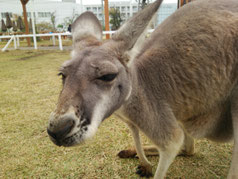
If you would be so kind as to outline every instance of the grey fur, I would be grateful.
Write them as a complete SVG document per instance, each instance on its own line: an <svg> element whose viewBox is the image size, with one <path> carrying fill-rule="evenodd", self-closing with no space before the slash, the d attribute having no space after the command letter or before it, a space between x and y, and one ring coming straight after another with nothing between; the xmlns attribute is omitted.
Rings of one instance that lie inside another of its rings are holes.
<svg viewBox="0 0 238 179"><path fill-rule="evenodd" d="M164 178L168 168L182 147L189 154L194 154L194 143L192 138L206 138L219 142L234 141L234 145L232 162L228 176L229 179L238 179L238 92L237 88L238 72L238 0L199 0L188 4L177 11L162 23L142 45L136 45L138 54L130 63L129 68L126 64L128 57L125 53L133 48L137 40L145 29L156 10L160 5L161 1L157 1L140 12L127 23L114 35L112 39L101 44L95 43L88 45L82 50L73 49L78 53L62 67L62 72L66 77L57 108L50 120L48 129L51 133L58 132L62 135L62 131L66 131L63 125L66 121L62 118L72 106L76 114L75 123L83 119L89 120L86 126L88 130L84 132L80 127L74 127L66 137L57 138L58 144L67 146L76 144L85 140L88 133L94 133L98 126L97 125L114 112L127 123L132 132L136 148L141 164L140 172L144 175L151 175L151 165L145 156L139 137L139 129L154 143L160 154L160 159L154 178ZM104 82L102 77L108 74L118 74L112 81ZM141 22L138 22L140 16Z"/></svg>

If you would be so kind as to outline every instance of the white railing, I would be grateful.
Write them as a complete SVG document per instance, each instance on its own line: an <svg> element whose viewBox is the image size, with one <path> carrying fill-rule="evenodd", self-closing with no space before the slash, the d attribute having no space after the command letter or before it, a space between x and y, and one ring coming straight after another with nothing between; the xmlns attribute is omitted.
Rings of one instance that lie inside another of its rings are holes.
<svg viewBox="0 0 238 179"><path fill-rule="evenodd" d="M62 50L63 50L62 40L61 37L62 35L67 36L71 36L71 33L50 33L48 34L34 34L36 35L32 34L16 35L0 36L0 39L4 39L9 38L9 40L5 46L0 50L4 52L8 47L10 43L11 43L13 39L14 41L14 48L17 49L20 45L20 41L19 39L21 38L32 37L34 42L34 49L38 49L37 44L36 37L42 37L51 36L53 41L53 45L55 45L55 36L58 36L59 44L59 49Z"/></svg>
<svg viewBox="0 0 238 179"><path fill-rule="evenodd" d="M61 37L64 36L71 36L71 33L67 32L65 33L57 33L39 34L32 34L16 35L12 35L0 36L0 39L9 39L9 40L5 46L1 49L1 51L5 52L11 42L13 41L14 43L14 47L16 50L19 46L20 48L20 38L32 37L34 42L34 49L38 49L37 44L36 36L37 37L44 37L48 36L52 37L53 44L55 47L55 37L58 36L59 45L59 49L62 50L63 50L63 46ZM116 32L114 31L103 31L103 35L110 34L110 35ZM147 31L150 33L153 32L154 29L151 29Z"/></svg>

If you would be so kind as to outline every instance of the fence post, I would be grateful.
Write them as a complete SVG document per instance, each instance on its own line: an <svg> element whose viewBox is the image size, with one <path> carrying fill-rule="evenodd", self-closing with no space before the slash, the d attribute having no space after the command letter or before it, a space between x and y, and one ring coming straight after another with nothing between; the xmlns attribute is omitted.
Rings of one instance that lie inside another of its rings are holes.
<svg viewBox="0 0 238 179"><path fill-rule="evenodd" d="M33 34L34 47L34 49L38 50L37 49L37 45L36 34Z"/></svg>
<svg viewBox="0 0 238 179"><path fill-rule="evenodd" d="M7 48L13 39L14 37L13 35L8 42L2 50L4 52Z"/></svg>
<svg viewBox="0 0 238 179"><path fill-rule="evenodd" d="M13 35L14 44L14 48L17 49L16 38L16 37L17 36Z"/></svg>
<svg viewBox="0 0 238 179"><path fill-rule="evenodd" d="M54 35L52 36L53 46L55 46L56 45L55 40L55 36Z"/></svg>
<svg viewBox="0 0 238 179"><path fill-rule="evenodd" d="M19 36L16 36L17 42L17 47L21 46L20 45L20 43Z"/></svg>
<svg viewBox="0 0 238 179"><path fill-rule="evenodd" d="M63 50L62 41L61 36L62 35L58 34L59 46L60 50Z"/></svg>

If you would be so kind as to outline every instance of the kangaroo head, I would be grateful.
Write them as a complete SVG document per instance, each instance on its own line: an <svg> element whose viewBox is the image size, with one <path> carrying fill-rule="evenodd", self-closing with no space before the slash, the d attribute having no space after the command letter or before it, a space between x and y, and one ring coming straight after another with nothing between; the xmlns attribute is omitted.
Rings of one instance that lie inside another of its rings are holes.
<svg viewBox="0 0 238 179"><path fill-rule="evenodd" d="M135 46L136 42L147 26L149 22L161 3L161 1L157 1L150 5L127 22L113 35L112 39L104 42L101 41L102 33L101 26L97 18L91 12L86 12L79 16L72 25L73 45L72 58L61 65L59 74L62 76L63 88L60 94L56 110L51 114L47 130L51 139L56 145L71 146L81 143L95 134L101 122L108 117L124 103L129 98L132 88L131 74L126 64L128 58L125 54Z"/></svg>

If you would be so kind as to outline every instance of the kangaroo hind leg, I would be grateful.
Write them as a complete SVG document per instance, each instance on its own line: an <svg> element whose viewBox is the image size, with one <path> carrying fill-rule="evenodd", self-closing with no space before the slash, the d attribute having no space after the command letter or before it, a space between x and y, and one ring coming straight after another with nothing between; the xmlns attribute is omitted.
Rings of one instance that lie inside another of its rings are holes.
<svg viewBox="0 0 238 179"><path fill-rule="evenodd" d="M195 151L195 147L194 140L191 136L186 133L183 134L185 134L184 143L182 148L178 155L183 156L190 156L194 155ZM138 155L137 154L135 147L133 147L128 149L120 151L118 154L119 157L122 158L134 158ZM144 145L143 148L145 156L159 156L159 152L157 147L154 145Z"/></svg>
<svg viewBox="0 0 238 179"><path fill-rule="evenodd" d="M179 155L184 156L190 156L194 155L195 151L195 147L194 140L190 135L185 132L184 133L184 143L182 148L179 154Z"/></svg>
<svg viewBox="0 0 238 179"><path fill-rule="evenodd" d="M135 158L137 154L136 150L137 149L133 147L125 150L120 151L118 154L119 157L122 158ZM153 145L147 145L143 146L143 148L145 156L158 156L159 154L157 147Z"/></svg>
<svg viewBox="0 0 238 179"><path fill-rule="evenodd" d="M173 161L174 159L178 154L183 144L184 140L184 133L182 129L180 128L176 129L175 130L177 131L176 138L173 139L169 141L169 143L165 146L161 147L163 148L158 147L159 149L160 156L159 161L158 168L157 166L156 172L154 178L159 179L163 179L166 175L166 173L169 167Z"/></svg>
<svg viewBox="0 0 238 179"><path fill-rule="evenodd" d="M236 90L232 97L231 102L231 108L232 122L233 130L234 140L234 144L232 156L232 160L231 165L228 176L228 179L238 179L238 145L238 88L236 88Z"/></svg>

